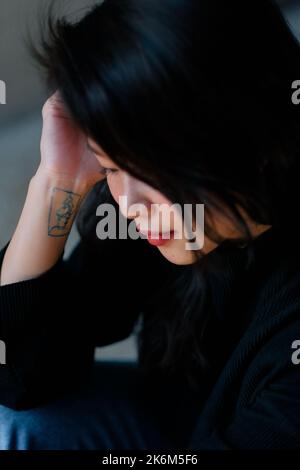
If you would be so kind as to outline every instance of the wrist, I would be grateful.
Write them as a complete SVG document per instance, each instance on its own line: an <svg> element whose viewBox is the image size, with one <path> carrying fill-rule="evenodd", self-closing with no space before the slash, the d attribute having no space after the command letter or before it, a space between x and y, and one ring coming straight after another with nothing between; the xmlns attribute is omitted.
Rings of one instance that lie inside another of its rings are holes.
<svg viewBox="0 0 300 470"><path fill-rule="evenodd" d="M50 189L60 186L65 190L76 192L82 197L84 197L88 193L92 186L93 185L79 177L50 170L44 168L40 165L35 173L32 177L30 181L30 186L38 186Z"/></svg>
<svg viewBox="0 0 300 470"><path fill-rule="evenodd" d="M69 175L65 175L60 173L45 171L42 167L38 169L30 181L26 201L26 208L30 208L26 213L31 212L26 218L34 219L33 225L41 224L47 227L47 238L52 237L67 237L72 227L74 220L88 189L88 185L77 178L73 178ZM31 207L35 208L34 213L32 213Z"/></svg>

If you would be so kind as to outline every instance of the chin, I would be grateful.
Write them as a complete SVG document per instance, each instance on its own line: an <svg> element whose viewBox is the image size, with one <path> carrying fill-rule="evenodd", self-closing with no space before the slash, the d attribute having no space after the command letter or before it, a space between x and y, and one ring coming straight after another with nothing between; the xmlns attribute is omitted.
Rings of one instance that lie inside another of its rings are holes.
<svg viewBox="0 0 300 470"><path fill-rule="evenodd" d="M161 253L167 260L173 264L178 265L187 265L194 264L196 260L197 259L195 254L193 251L179 250L175 250L171 248L158 247L158 248Z"/></svg>

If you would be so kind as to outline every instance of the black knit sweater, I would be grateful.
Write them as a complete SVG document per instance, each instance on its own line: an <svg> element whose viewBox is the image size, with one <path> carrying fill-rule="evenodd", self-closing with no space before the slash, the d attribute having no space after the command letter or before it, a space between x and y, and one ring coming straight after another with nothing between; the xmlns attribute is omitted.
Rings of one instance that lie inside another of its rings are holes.
<svg viewBox="0 0 300 470"><path fill-rule="evenodd" d="M214 381L210 384L204 401L199 399L199 415L189 443L189 449L300 449L300 365L292 357L296 358L295 341L300 339L300 253L296 236L271 228L254 241L255 260L251 270L245 271L245 250L236 247L225 250L219 247L210 255L221 260L220 269L216 268L210 272L209 282L216 329L211 330L209 339L215 350L217 373ZM16 409L28 408L47 400L80 382L93 362L94 348L120 340L130 335L140 314L144 296L164 276L169 264L155 248L140 239L135 241L129 240L100 240L96 250L82 239L68 260L63 260L63 253L53 268L36 278L0 287L0 339L6 343L7 363L0 366L0 404ZM2 262L9 241L0 252L0 267Z"/></svg>

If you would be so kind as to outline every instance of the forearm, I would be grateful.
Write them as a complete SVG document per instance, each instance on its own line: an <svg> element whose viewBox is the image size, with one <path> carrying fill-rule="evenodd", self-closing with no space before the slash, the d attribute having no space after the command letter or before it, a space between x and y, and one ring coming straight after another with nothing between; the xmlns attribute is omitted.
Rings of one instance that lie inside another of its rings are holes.
<svg viewBox="0 0 300 470"><path fill-rule="evenodd" d="M39 169L30 181L24 206L18 223L4 257L0 275L0 286L36 277L48 270L56 263L62 253L76 215L81 203L89 188L79 180L74 180L59 174L47 174Z"/></svg>

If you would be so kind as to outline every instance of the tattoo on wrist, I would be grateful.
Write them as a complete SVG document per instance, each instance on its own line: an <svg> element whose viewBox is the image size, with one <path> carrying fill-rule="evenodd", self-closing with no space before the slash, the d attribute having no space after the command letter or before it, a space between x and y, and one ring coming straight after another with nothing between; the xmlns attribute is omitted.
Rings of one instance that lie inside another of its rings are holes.
<svg viewBox="0 0 300 470"><path fill-rule="evenodd" d="M74 217L76 213L81 197L81 195L74 193L74 192L55 187L52 191L50 207L48 219L48 236L53 237L62 237L68 235L71 229Z"/></svg>

